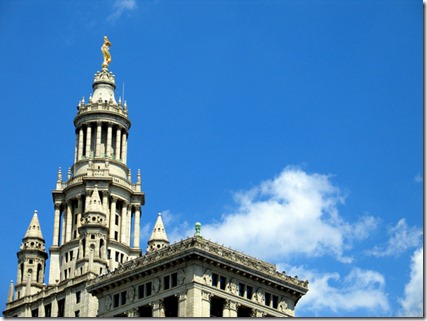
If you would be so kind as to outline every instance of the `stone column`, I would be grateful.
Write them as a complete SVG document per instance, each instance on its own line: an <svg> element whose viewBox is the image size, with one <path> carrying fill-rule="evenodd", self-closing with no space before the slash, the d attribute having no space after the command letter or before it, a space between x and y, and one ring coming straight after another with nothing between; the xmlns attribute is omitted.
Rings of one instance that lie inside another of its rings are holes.
<svg viewBox="0 0 427 321"><path fill-rule="evenodd" d="M97 124L96 145L96 151L95 153L96 157L101 157L100 153L101 141L101 136L102 124L99 120L96 124Z"/></svg>
<svg viewBox="0 0 427 321"><path fill-rule="evenodd" d="M75 148L74 163L77 162L78 158L78 143L79 135L77 131L76 136Z"/></svg>
<svg viewBox="0 0 427 321"><path fill-rule="evenodd" d="M66 217L66 231L65 242L69 242L71 239L72 224L73 222L72 201L70 200L65 204L67 204Z"/></svg>
<svg viewBox="0 0 427 321"><path fill-rule="evenodd" d="M92 132L92 128L90 122L87 126L86 146L86 157L88 158L90 156L91 148Z"/></svg>
<svg viewBox="0 0 427 321"><path fill-rule="evenodd" d="M78 202L77 209L77 224L76 226L77 234L79 234L78 229L81 225L82 208L83 204L82 199L82 195L77 195L76 197Z"/></svg>
<svg viewBox="0 0 427 321"><path fill-rule="evenodd" d="M125 313L127 316L128 317L139 317L138 314L138 309L136 308L132 308L134 309L131 309L125 312Z"/></svg>
<svg viewBox="0 0 427 321"><path fill-rule="evenodd" d="M109 233L109 237L110 239L114 239L114 233L115 219L116 207L117 197L112 196L111 199L110 219L110 225L109 223L110 228Z"/></svg>
<svg viewBox="0 0 427 321"><path fill-rule="evenodd" d="M83 132L83 128L81 127L79 130L79 136L78 134L79 138L78 151L78 160L80 160L83 154L83 137L84 139L83 134L84 136Z"/></svg>
<svg viewBox="0 0 427 321"><path fill-rule="evenodd" d="M136 205L138 206L135 206L135 213L134 230L134 234L133 247L135 248L139 248L140 246L140 217L141 213L140 210L141 206L140 205Z"/></svg>
<svg viewBox="0 0 427 321"><path fill-rule="evenodd" d="M213 294L202 290L201 293L201 312L201 317L210 317L210 301L213 295ZM197 316L196 310L194 308L194 316ZM196 302L192 303L195 304L196 304Z"/></svg>
<svg viewBox="0 0 427 321"><path fill-rule="evenodd" d="M43 302L43 301L42 299L40 306L39 304L38 313L38 317L45 317L45 310Z"/></svg>
<svg viewBox="0 0 427 321"><path fill-rule="evenodd" d="M107 142L106 146L105 151L107 157L110 157L112 153L112 123L110 122L108 123L107 136Z"/></svg>
<svg viewBox="0 0 427 321"><path fill-rule="evenodd" d="M116 132L116 146L115 155L116 159L121 159L121 154L120 156L121 149L120 151L121 141L121 130L119 127Z"/></svg>
<svg viewBox="0 0 427 321"><path fill-rule="evenodd" d="M120 241L125 244L127 243L126 236L126 229L128 213L127 208L129 207L125 204L123 204L120 222Z"/></svg>
<svg viewBox="0 0 427 321"><path fill-rule="evenodd" d="M107 217L108 218L108 210L109 206L108 201L108 195L109 195L108 191L102 191L103 200L102 201L103 209ZM109 225L109 221L107 218L106 225L107 223L107 228Z"/></svg>
<svg viewBox="0 0 427 321"><path fill-rule="evenodd" d="M238 303L235 302L228 299L226 299L224 306L223 313L223 317L237 317L237 313Z"/></svg>
<svg viewBox="0 0 427 321"><path fill-rule="evenodd" d="M63 202L62 206L65 210L62 211L62 213L61 218L62 216L61 223L61 238L60 245L63 245L65 242L66 223L66 221L66 204L64 203Z"/></svg>
<svg viewBox="0 0 427 321"><path fill-rule="evenodd" d="M164 304L163 299L161 299L153 303L153 317L163 317L165 316L164 311Z"/></svg>
<svg viewBox="0 0 427 321"><path fill-rule="evenodd" d="M125 131L122 135L122 157L123 163L126 163L127 159L127 135Z"/></svg>
<svg viewBox="0 0 427 321"><path fill-rule="evenodd" d="M186 292L181 293L177 294L178 298L178 317L186 317L186 302L187 296Z"/></svg>
<svg viewBox="0 0 427 321"><path fill-rule="evenodd" d="M51 303L51 317L57 317L58 315L58 307L57 298L55 294L54 296Z"/></svg>
<svg viewBox="0 0 427 321"><path fill-rule="evenodd" d="M54 205L55 209L54 224L53 236L53 240L52 245L54 246L58 246L59 244L59 233L60 215L61 214L60 212L61 204L59 203L55 203Z"/></svg>

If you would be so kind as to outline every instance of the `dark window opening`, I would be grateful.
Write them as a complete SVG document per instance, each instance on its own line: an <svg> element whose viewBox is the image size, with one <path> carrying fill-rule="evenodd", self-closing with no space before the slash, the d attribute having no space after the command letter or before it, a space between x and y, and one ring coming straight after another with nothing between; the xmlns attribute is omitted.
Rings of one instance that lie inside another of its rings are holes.
<svg viewBox="0 0 427 321"><path fill-rule="evenodd" d="M76 310L78 311L75 311L75 317L80 317L80 310Z"/></svg>
<svg viewBox="0 0 427 321"><path fill-rule="evenodd" d="M118 240L118 233L116 230L114 233L114 238L117 242Z"/></svg>
<svg viewBox="0 0 427 321"><path fill-rule="evenodd" d="M178 297L174 295L172 296L166 297L164 300L165 313L165 317L178 317Z"/></svg>
<svg viewBox="0 0 427 321"><path fill-rule="evenodd" d="M115 294L113 297L113 307L115 308L119 306L120 299L120 295L119 294Z"/></svg>
<svg viewBox="0 0 427 321"><path fill-rule="evenodd" d="M152 283L150 282L149 281L146 285L146 296L150 296L152 292Z"/></svg>
<svg viewBox="0 0 427 321"><path fill-rule="evenodd" d="M107 251L107 259L110 259L111 257L111 251L109 248Z"/></svg>
<svg viewBox="0 0 427 321"><path fill-rule="evenodd" d="M220 276L220 288L221 290L225 290L226 288L226 277Z"/></svg>
<svg viewBox="0 0 427 321"><path fill-rule="evenodd" d="M38 308L34 309L31 311L32 318L33 317L38 317Z"/></svg>
<svg viewBox="0 0 427 321"><path fill-rule="evenodd" d="M242 296L243 298L245 290L245 285L241 283L239 283L239 296Z"/></svg>
<svg viewBox="0 0 427 321"><path fill-rule="evenodd" d="M62 299L58 301L58 313L57 317L64 317L65 303L65 299Z"/></svg>
<svg viewBox="0 0 427 321"><path fill-rule="evenodd" d="M210 317L222 317L223 315L223 311L225 300L225 299L214 296L211 298L210 305Z"/></svg>
<svg viewBox="0 0 427 321"><path fill-rule="evenodd" d="M247 286L246 291L246 298L250 300L252 299L253 289L251 286Z"/></svg>
<svg viewBox="0 0 427 321"><path fill-rule="evenodd" d="M271 302L271 294L266 292L265 295L265 305L270 306Z"/></svg>
<svg viewBox="0 0 427 321"><path fill-rule="evenodd" d="M119 215L116 214L115 217L115 225L118 225L119 223Z"/></svg>
<svg viewBox="0 0 427 321"><path fill-rule="evenodd" d="M237 312L237 317L251 317L252 313L252 309L248 307L244 306L239 306Z"/></svg>
<svg viewBox="0 0 427 321"><path fill-rule="evenodd" d="M138 298L140 299L144 298L144 285L140 285L138 288Z"/></svg>
<svg viewBox="0 0 427 321"><path fill-rule="evenodd" d="M51 303L48 304L44 306L45 313L45 317L51 317Z"/></svg>
<svg viewBox="0 0 427 321"><path fill-rule="evenodd" d="M119 255L120 253L119 252L115 252L115 261L118 262L119 260Z"/></svg>
<svg viewBox="0 0 427 321"><path fill-rule="evenodd" d="M152 307L149 305L145 305L138 308L138 316L141 317L152 317Z"/></svg>
<svg viewBox="0 0 427 321"><path fill-rule="evenodd" d="M217 274L213 273L212 274L212 286L217 287L218 285L219 276Z"/></svg>
<svg viewBox="0 0 427 321"><path fill-rule="evenodd" d="M76 303L80 303L81 293L82 292L78 291L75 293L76 297Z"/></svg>
<svg viewBox="0 0 427 321"><path fill-rule="evenodd" d="M170 276L165 276L164 279L164 283L163 281L164 285L164 290L168 290L170 287Z"/></svg>
<svg viewBox="0 0 427 321"><path fill-rule="evenodd" d="M272 307L276 309L278 308L278 296L274 295L272 297Z"/></svg>
<svg viewBox="0 0 427 321"><path fill-rule="evenodd" d="M127 304L126 303L126 291L122 292L121 293L121 305Z"/></svg>
<svg viewBox="0 0 427 321"><path fill-rule="evenodd" d="M171 276L171 287L173 287L177 286L177 273L173 273Z"/></svg>

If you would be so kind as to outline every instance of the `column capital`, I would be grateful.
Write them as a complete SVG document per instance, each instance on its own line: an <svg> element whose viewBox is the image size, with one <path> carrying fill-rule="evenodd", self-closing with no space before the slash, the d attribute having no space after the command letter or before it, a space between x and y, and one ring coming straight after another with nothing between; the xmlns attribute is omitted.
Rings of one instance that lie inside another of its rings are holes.
<svg viewBox="0 0 427 321"><path fill-rule="evenodd" d="M55 210L60 210L62 203L63 202L55 202L54 205Z"/></svg>
<svg viewBox="0 0 427 321"><path fill-rule="evenodd" d="M210 301L213 296L213 294L209 292L203 290L201 291L202 299L203 300L207 301L211 302Z"/></svg>
<svg viewBox="0 0 427 321"><path fill-rule="evenodd" d="M118 198L117 196L113 196L112 194L111 199L111 201L115 203L117 202Z"/></svg>

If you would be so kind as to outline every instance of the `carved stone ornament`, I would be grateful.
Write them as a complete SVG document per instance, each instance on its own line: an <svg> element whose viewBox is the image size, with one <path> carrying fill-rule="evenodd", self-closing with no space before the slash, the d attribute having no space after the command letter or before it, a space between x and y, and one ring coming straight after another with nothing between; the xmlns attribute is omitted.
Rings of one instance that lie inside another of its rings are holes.
<svg viewBox="0 0 427 321"><path fill-rule="evenodd" d="M254 294L255 300L260 304L264 304L264 296L263 292L259 287L256 292Z"/></svg>
<svg viewBox="0 0 427 321"><path fill-rule="evenodd" d="M185 274L184 270L180 269L178 272L178 277L177 275L178 282L181 286L184 282L185 278Z"/></svg>
<svg viewBox="0 0 427 321"><path fill-rule="evenodd" d="M127 291L127 301L132 302L134 301L135 297L135 290L133 286L131 286Z"/></svg>
<svg viewBox="0 0 427 321"><path fill-rule="evenodd" d="M202 290L201 293L202 294L202 298L203 300L210 301L213 295L212 293L208 292Z"/></svg>
<svg viewBox="0 0 427 321"><path fill-rule="evenodd" d="M104 306L105 310L109 311L111 309L112 301L111 295L107 295L109 296L106 296L104 303Z"/></svg>
<svg viewBox="0 0 427 321"><path fill-rule="evenodd" d="M237 294L238 288L238 284L236 279L232 279L229 284L229 291L233 294Z"/></svg>
<svg viewBox="0 0 427 321"><path fill-rule="evenodd" d="M153 291L156 293L158 293L160 289L160 287L161 281L159 277L158 277L154 279L152 285L153 283Z"/></svg>
<svg viewBox="0 0 427 321"><path fill-rule="evenodd" d="M211 285L212 281L212 271L210 269L206 269L205 273L204 274L203 279L206 285Z"/></svg>

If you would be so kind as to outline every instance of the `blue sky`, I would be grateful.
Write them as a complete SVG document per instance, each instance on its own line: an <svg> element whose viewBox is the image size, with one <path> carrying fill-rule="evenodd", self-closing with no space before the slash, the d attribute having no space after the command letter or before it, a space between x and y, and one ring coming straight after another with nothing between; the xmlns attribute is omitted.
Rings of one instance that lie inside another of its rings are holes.
<svg viewBox="0 0 427 321"><path fill-rule="evenodd" d="M310 281L308 294L297 304L296 316L416 316L422 314L423 252L423 67L422 2L413 0L332 0L267 1L208 0L90 1L17 1L0 2L0 30L3 45L0 54L2 101L0 128L2 139L1 227L0 236L4 245L0 292L4 309L10 279L16 280L17 251L33 214L37 209L47 247L51 247L54 212L51 191L55 186L58 166L65 172L72 165L75 140L73 121L78 100L89 97L94 73L101 69L102 57L100 48L104 34L112 41L110 70L116 75L116 97L125 95L132 124L129 137L128 162L135 182L137 169L141 169L146 204L143 209L141 244L146 243L158 212L162 212L169 238L173 241L192 235L194 223L200 220L204 237L279 265L277 269Z"/></svg>

